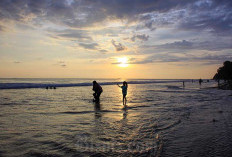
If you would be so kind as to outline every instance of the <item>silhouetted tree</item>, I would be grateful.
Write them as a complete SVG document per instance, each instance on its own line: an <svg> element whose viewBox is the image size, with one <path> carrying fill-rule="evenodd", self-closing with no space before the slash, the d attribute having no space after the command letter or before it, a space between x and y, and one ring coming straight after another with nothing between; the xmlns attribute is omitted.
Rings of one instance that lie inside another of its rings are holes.
<svg viewBox="0 0 232 157"><path fill-rule="evenodd" d="M222 64L224 65L218 69L216 74L214 75L213 79L216 80L223 80L227 81L232 80L232 62L228 61L226 61Z"/></svg>

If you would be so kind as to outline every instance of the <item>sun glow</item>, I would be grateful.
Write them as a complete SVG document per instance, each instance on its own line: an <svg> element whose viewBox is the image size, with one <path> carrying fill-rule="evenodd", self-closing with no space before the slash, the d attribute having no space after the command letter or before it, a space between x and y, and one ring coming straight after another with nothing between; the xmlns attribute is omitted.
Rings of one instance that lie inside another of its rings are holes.
<svg viewBox="0 0 232 157"><path fill-rule="evenodd" d="M121 67L128 67L129 66L128 62L128 58L126 57L121 57L119 58L118 59L118 66Z"/></svg>

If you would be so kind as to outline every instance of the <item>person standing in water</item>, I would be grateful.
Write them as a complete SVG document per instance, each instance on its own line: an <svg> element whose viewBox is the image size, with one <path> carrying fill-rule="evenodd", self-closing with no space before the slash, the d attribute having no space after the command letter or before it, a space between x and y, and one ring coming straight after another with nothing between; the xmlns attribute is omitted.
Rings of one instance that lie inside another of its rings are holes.
<svg viewBox="0 0 232 157"><path fill-rule="evenodd" d="M203 81L200 77L199 82L200 87Z"/></svg>
<svg viewBox="0 0 232 157"><path fill-rule="evenodd" d="M95 81L93 81L93 89L92 90L96 93L93 93L94 99L93 101L98 103L100 100L100 96L103 91L101 86Z"/></svg>
<svg viewBox="0 0 232 157"><path fill-rule="evenodd" d="M123 105L126 106L127 99L126 98L127 93L128 85L126 81L124 81L123 84L123 86L119 86L119 84L116 84L122 89L123 99Z"/></svg>

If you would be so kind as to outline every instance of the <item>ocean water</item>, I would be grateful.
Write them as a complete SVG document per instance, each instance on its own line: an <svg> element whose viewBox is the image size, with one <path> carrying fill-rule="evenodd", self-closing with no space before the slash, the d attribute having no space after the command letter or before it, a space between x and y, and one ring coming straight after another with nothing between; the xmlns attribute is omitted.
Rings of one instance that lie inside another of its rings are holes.
<svg viewBox="0 0 232 157"><path fill-rule="evenodd" d="M232 152L232 103L231 91L224 91L213 88L217 84L211 80L207 83L206 81L200 86L197 81L185 80L185 87L183 87L182 80L127 80L129 84L127 99L127 108L123 108L121 89L116 86L116 83L123 81L119 79L96 79L103 87L100 104L96 104L92 101L93 93L91 85L92 79L0 79L0 156L18 156L86 156L193 156L231 156ZM56 86L56 89L45 89L46 86Z"/></svg>

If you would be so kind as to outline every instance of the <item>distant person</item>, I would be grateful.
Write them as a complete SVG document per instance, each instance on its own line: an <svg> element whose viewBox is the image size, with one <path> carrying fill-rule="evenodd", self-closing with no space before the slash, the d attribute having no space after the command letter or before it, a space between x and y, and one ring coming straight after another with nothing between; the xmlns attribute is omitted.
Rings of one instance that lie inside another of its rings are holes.
<svg viewBox="0 0 232 157"><path fill-rule="evenodd" d="M100 96L103 91L101 86L95 81L93 81L93 89L92 90L96 93L93 94L94 98L94 102L97 102L97 104L100 100Z"/></svg>
<svg viewBox="0 0 232 157"><path fill-rule="evenodd" d="M185 81L183 81L183 88L185 88Z"/></svg>
<svg viewBox="0 0 232 157"><path fill-rule="evenodd" d="M199 79L199 84L201 85L203 81L202 79Z"/></svg>
<svg viewBox="0 0 232 157"><path fill-rule="evenodd" d="M122 89L123 99L123 105L126 106L127 99L126 98L127 93L128 85L126 81L124 81L123 84L123 86L119 86L119 84L116 84Z"/></svg>

